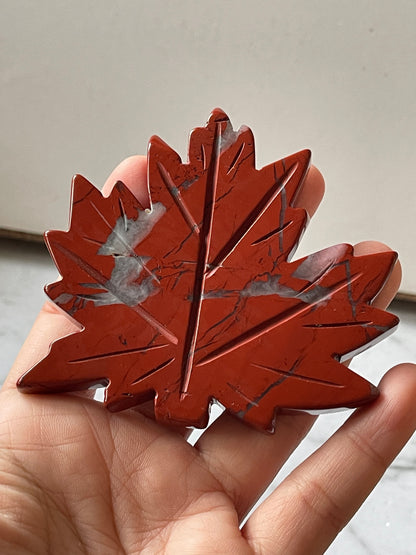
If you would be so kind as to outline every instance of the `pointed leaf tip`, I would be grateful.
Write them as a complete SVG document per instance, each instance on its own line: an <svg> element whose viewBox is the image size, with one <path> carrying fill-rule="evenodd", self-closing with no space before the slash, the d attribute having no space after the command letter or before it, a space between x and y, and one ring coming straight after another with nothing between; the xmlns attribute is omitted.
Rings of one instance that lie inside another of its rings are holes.
<svg viewBox="0 0 416 555"><path fill-rule="evenodd" d="M93 190L99 192L93 184L89 182L86 178L79 174L75 174L72 179L72 204L76 204L82 200Z"/></svg>
<svg viewBox="0 0 416 555"><path fill-rule="evenodd" d="M219 122L230 121L229 117L228 116L222 109L217 107L211 113L207 123L214 123Z"/></svg>

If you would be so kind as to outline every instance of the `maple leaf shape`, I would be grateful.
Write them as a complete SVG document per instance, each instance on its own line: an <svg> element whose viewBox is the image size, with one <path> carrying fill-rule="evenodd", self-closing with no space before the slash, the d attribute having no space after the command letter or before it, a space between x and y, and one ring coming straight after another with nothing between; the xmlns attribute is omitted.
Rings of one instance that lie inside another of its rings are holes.
<svg viewBox="0 0 416 555"><path fill-rule="evenodd" d="M276 409L313 410L358 406L377 396L376 388L341 363L364 349L397 325L397 317L370 306L393 267L397 254L390 252L356 257L350 244L337 245L298 260L289 262L309 219L306 211L294 206L310 164L310 151L304 150L258 170L255 166L253 133L246 126L234 131L227 116L216 108L205 127L193 130L190 139L188 163L183 163L177 153L156 136L150 139L148 153L149 204L143 207L120 181L107 198L80 175L73 179L71 224L68 232L52 231L46 234L46 243L63 278L45 288L50 298L81 325L82 330L53 342L48 355L19 379L18 386L24 392L56 392L73 391L99 384L106 386L104 402L111 411L122 410L153 398L156 420L201 427L206 426L211 401L218 400L228 412L259 428L273 431Z"/></svg>

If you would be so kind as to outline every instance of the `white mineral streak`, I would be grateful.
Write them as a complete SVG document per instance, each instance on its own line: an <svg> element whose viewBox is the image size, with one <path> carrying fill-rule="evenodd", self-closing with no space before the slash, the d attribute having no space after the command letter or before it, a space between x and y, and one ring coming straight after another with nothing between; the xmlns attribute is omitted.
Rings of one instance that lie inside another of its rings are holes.
<svg viewBox="0 0 416 555"><path fill-rule="evenodd" d="M110 279L103 286L104 292L92 295L88 298L97 306L116 304L124 304L128 306L136 306L158 291L156 277L150 274L137 283L138 278L145 269L146 264L151 257L137 255L133 249L148 236L155 225L162 217L167 210L162 203L158 202L152 205L152 209L148 211L139 210L137 219L131 219L121 216L117 219L116 223L105 244L101 246L98 252L99 255L114 255L115 263Z"/></svg>
<svg viewBox="0 0 416 555"><path fill-rule="evenodd" d="M272 276L269 275L266 281L253 281L249 284L241 292L241 297L251 297L273 295L277 295L284 298L297 298L309 304L315 303L324 298L329 294L329 289L318 285L307 291L300 292L279 283L280 275Z"/></svg>
<svg viewBox="0 0 416 555"><path fill-rule="evenodd" d="M53 302L58 305L63 305L71 301L73 301L72 300L74 296L68 293L61 293L59 296L53 299Z"/></svg>
<svg viewBox="0 0 416 555"><path fill-rule="evenodd" d="M101 255L131 255L132 251L139 243L143 241L152 230L155 225L162 217L166 211L166 208L161 202L153 203L151 211L139 211L137 219L131 219L121 216L117 219L116 224L107 239L106 243L102 245L98 252Z"/></svg>
<svg viewBox="0 0 416 555"><path fill-rule="evenodd" d="M231 145L235 143L240 135L248 129L247 126L241 126L238 131L234 131L232 125L230 121L228 121L225 130L221 133L220 140L220 151L223 152L228 149Z"/></svg>
<svg viewBox="0 0 416 555"><path fill-rule="evenodd" d="M346 253L348 249L347 244L339 244L310 255L300 264L293 274L293 277L306 280L313 282L326 272L331 267L340 261Z"/></svg>
<svg viewBox="0 0 416 555"><path fill-rule="evenodd" d="M232 297L238 294L242 297L255 297L277 295L283 298L296 298L308 304L314 304L321 301L326 301L330 293L330 289L317 284L307 291L298 291L279 283L281 275L268 275L266 280L254 280L247 285L244 289L239 292L235 290L229 290L221 289L207 292L203 295L203 299L208 299Z"/></svg>
<svg viewBox="0 0 416 555"><path fill-rule="evenodd" d="M139 283L136 282L143 270L144 266L150 257L130 257L120 256L115 259L115 265L110 278L104 286L107 291L92 296L95 305L99 306L122 303L128 306L134 306L145 301L148 297L157 292L153 276L148 276Z"/></svg>

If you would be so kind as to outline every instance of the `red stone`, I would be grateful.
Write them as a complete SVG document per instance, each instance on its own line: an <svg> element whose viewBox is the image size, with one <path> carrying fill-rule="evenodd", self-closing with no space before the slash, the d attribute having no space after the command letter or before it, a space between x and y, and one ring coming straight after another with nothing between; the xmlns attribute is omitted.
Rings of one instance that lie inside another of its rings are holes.
<svg viewBox="0 0 416 555"><path fill-rule="evenodd" d="M155 397L155 419L176 424L205 427L210 403L218 399L230 413L261 429L273 430L276 410L314 410L358 406L376 397L376 388L340 363L384 335L397 324L396 316L371 307L371 302L385 282L397 257L391 252L355 257L351 246L344 244L333 246L294 262L288 262L308 222L305 210L293 206L309 167L310 151L302 151L258 170L255 166L253 135L246 126L235 132L227 116L218 109L213 112L206 127L195 129L190 136L189 162L183 164L177 154L159 138L151 137L148 153L150 199L148 206L142 206L120 181L107 199L81 175L74 178L70 231L53 231L46 233L46 243L63 278L45 288L49 297L83 327L82 331L55 341L46 357L20 378L17 385L23 392L52 393L83 389L97 384L106 385L105 403L112 412L125 409Z"/></svg>

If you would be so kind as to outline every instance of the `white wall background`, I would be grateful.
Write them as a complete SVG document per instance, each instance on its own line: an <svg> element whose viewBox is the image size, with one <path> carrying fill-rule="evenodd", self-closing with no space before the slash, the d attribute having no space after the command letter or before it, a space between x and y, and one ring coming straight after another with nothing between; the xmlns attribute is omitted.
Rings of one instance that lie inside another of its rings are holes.
<svg viewBox="0 0 416 555"><path fill-rule="evenodd" d="M67 228L71 175L82 173L99 187L111 170L125 156L145 151L148 137L158 133L185 157L189 129L204 124L212 108L219 105L229 113L235 127L248 123L256 135L258 167L304 147L312 148L315 162L327 179L327 195L305 238L302 253L336 243L378 238L400 252L405 272L402 291L416 293L415 233L416 199L415 189L416 69L416 2L412 0L294 0L290 1L242 0L179 1L87 0L0 0L2 24L0 34L1 86L1 178L0 227L36 232L49 228Z"/></svg>

